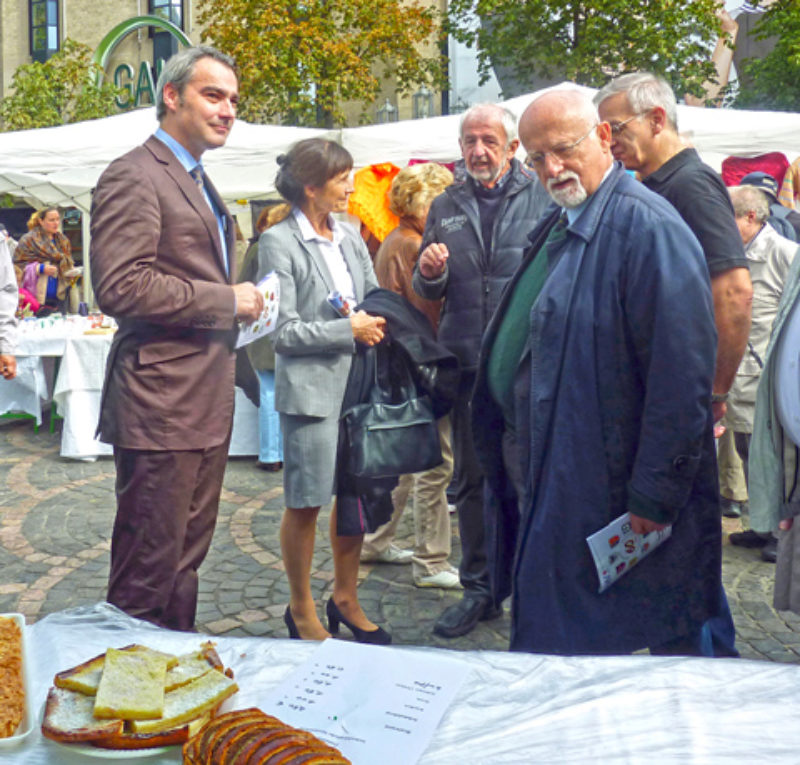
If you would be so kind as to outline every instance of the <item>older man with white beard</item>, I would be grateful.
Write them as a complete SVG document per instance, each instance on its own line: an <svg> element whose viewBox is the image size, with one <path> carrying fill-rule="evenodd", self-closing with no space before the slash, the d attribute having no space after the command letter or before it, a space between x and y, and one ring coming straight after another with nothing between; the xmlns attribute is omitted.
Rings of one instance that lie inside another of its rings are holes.
<svg viewBox="0 0 800 765"><path fill-rule="evenodd" d="M528 162L558 206L530 234L531 243L485 334L472 409L475 441L492 496L487 527L496 529L496 544L489 547L490 567L496 574L496 600L512 593L511 650L563 654L617 654L649 647L652 653L702 654L702 624L719 609L721 556L710 398L716 336L708 273L698 241L671 205L630 177L611 157L611 129L585 96L575 91L552 91L535 100L524 112L519 127ZM671 537L603 592L586 538L626 512L637 535L672 526Z"/></svg>
<svg viewBox="0 0 800 765"><path fill-rule="evenodd" d="M499 617L501 604L491 601L484 537L483 476L475 455L469 416L469 400L474 382L481 337L500 299L503 288L516 269L528 242L527 236L547 206L549 199L534 175L526 171L514 156L519 144L514 116L501 106L480 103L462 115L459 142L467 177L458 180L433 201L426 223L420 255L412 281L415 292L428 299L445 299L437 339L460 359L462 373L460 389L451 415L456 483L456 502L462 551L458 575L465 592L462 599L445 610L434 626L434 633L449 639L469 633L479 621Z"/></svg>

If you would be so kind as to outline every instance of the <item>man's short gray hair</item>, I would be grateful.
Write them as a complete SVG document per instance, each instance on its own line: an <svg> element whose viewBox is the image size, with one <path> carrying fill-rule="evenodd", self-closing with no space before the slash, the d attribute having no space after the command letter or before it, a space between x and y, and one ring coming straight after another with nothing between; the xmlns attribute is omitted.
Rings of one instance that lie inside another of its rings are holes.
<svg viewBox="0 0 800 765"><path fill-rule="evenodd" d="M676 99L671 86L662 78L648 72L638 72L619 76L612 80L597 92L594 98L594 103L599 106L603 101L611 96L621 93L626 94L630 107L637 115L642 114L655 107L661 107L665 110L668 122L673 129L677 131L678 125Z"/></svg>
<svg viewBox="0 0 800 765"><path fill-rule="evenodd" d="M506 145L517 138L517 120L515 115L508 109L497 104L491 103L480 103L470 107L462 114L459 125L459 136L463 138L463 131L465 123L469 120L485 112L491 112L498 120L503 128L507 138Z"/></svg>
<svg viewBox="0 0 800 765"><path fill-rule="evenodd" d="M733 206L735 217L739 218L746 217L750 211L755 212L756 220L760 223L765 223L770 215L770 205L768 196L760 189L756 187L748 185L740 186L729 188L729 192Z"/></svg>
<svg viewBox="0 0 800 765"><path fill-rule="evenodd" d="M166 108L163 95L166 84L171 82L181 98L187 84L191 81L197 62L203 58L211 58L227 66L236 73L235 62L231 57L211 46L201 45L180 50L167 60L158 79L156 90L156 117L160 122L166 114Z"/></svg>

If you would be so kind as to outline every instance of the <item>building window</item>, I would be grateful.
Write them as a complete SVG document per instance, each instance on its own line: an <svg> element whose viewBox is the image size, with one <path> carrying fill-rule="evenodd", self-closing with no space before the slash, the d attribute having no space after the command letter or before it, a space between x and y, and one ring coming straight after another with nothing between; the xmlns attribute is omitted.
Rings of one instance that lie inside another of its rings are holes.
<svg viewBox="0 0 800 765"><path fill-rule="evenodd" d="M182 0L149 0L149 14L171 22L180 28L184 30L183 15L183 5ZM178 43L172 35L156 28L150 28L151 36L153 40L153 59L156 71L160 72L159 61L167 61L178 49Z"/></svg>
<svg viewBox="0 0 800 765"><path fill-rule="evenodd" d="M29 0L30 18L30 44L31 56L34 61L44 62L59 50L60 37L59 30L58 0Z"/></svg>
<svg viewBox="0 0 800 765"><path fill-rule="evenodd" d="M182 0L149 0L150 8L150 15L158 17L171 22L183 30L183 17Z"/></svg>

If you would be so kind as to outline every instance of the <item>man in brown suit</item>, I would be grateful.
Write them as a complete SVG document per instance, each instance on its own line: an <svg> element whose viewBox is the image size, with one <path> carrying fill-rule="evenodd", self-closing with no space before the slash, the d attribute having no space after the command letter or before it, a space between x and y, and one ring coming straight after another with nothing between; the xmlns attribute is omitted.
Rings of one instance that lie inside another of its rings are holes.
<svg viewBox="0 0 800 765"><path fill-rule="evenodd" d="M223 145L234 122L239 87L232 59L210 47L183 49L166 63L157 86L158 131L143 144L111 163L99 180L93 199L91 256L93 283L100 308L120 323L109 356L98 432L103 441L113 444L117 475L117 512L112 539L108 601L130 614L173 629L192 630L196 611L197 571L209 548L215 524L231 429L234 397L235 319L254 321L264 304L252 283L235 284L234 224L218 193L203 174L200 160L203 152Z"/></svg>

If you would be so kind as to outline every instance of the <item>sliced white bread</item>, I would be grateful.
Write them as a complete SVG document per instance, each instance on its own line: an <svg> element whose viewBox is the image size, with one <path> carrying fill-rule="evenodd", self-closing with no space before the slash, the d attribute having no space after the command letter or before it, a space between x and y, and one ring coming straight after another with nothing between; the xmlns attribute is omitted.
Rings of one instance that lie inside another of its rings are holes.
<svg viewBox="0 0 800 765"><path fill-rule="evenodd" d="M51 687L46 701L42 732L45 737L64 743L88 742L99 737L123 733L124 723L121 719L109 720L101 720L94 717L94 697L72 690L55 687Z"/></svg>
<svg viewBox="0 0 800 765"><path fill-rule="evenodd" d="M95 695L102 675L105 661L105 654L101 654L78 665L55 675L54 684L58 687L79 691L88 695ZM117 650L128 652L142 652L164 656L167 662L168 669L172 668L178 664L178 657L151 649L146 646L136 644L132 644Z"/></svg>
<svg viewBox="0 0 800 765"><path fill-rule="evenodd" d="M192 681L165 694L163 715L157 719L135 719L130 721L130 729L136 733L148 733L172 728L202 715L235 693L238 689L237 684L220 671L210 671Z"/></svg>
<svg viewBox="0 0 800 765"><path fill-rule="evenodd" d="M94 717L107 719L120 718L124 720L144 720L161 718L164 712L165 698L165 680L167 668L167 662L163 654L152 652L125 652L110 648L106 652L103 672L95 699L94 710Z"/></svg>

